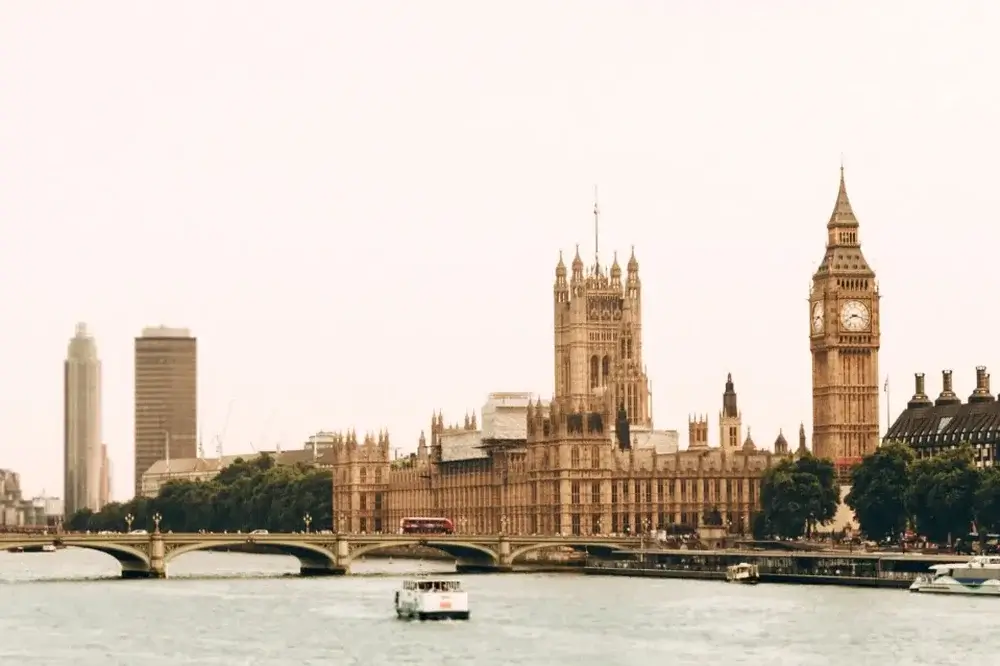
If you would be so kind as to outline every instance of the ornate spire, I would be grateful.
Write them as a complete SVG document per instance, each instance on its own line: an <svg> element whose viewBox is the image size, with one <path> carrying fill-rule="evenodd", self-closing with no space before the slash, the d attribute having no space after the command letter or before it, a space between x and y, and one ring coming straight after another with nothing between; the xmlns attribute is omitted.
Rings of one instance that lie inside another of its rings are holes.
<svg viewBox="0 0 1000 666"><path fill-rule="evenodd" d="M627 269L629 274L633 274L638 271L639 265L635 255L634 244L631 248L631 255L627 265Z"/></svg>
<svg viewBox="0 0 1000 666"><path fill-rule="evenodd" d="M735 391L731 373L728 373L723 396L723 416L729 418L735 418L739 416L737 401L737 396Z"/></svg>
<svg viewBox="0 0 1000 666"><path fill-rule="evenodd" d="M561 249L559 252L559 257L555 273L557 278L565 278L567 271L566 267L563 260L563 254Z"/></svg>
<svg viewBox="0 0 1000 666"><path fill-rule="evenodd" d="M827 226L830 229L835 228L858 227L859 223L853 211L847 192L843 165L840 166L840 176L839 189L835 206Z"/></svg>

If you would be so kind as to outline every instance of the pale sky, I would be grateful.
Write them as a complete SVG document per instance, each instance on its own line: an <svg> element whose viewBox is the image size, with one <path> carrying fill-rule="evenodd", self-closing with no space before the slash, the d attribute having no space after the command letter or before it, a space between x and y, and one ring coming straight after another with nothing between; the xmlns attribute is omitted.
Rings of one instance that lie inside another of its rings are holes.
<svg viewBox="0 0 1000 666"><path fill-rule="evenodd" d="M552 283L559 250L593 256L593 187L600 186L602 260L636 247L644 293L644 342L656 427L680 429L685 447L689 412L709 413L713 445L726 372L733 372L744 420L760 446L811 422L808 285L823 254L842 153L865 256L877 273L883 295L881 373L890 377L893 417L913 392L912 372L925 371L932 398L940 391L940 369L953 367L959 395L971 393L977 363L1000 372L996 208L1000 145L1000 2L920 1L476 2L9 2L0 3L0 369L0 467L19 470L26 492L62 495L62 363L77 321L89 324L104 364L103 429L115 467L115 499L127 498L133 485L133 338L151 324L190 328L199 339L199 418L206 442L222 430L232 403L224 451L296 446L319 429L390 430L393 446L410 451L437 408L452 422L483 403L489 391L526 390L549 396L553 389Z"/></svg>

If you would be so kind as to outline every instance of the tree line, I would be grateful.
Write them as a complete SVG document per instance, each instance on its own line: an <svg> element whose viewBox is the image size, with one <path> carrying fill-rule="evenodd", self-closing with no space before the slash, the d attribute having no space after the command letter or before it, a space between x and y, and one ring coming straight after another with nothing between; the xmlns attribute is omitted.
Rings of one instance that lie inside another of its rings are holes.
<svg viewBox="0 0 1000 666"><path fill-rule="evenodd" d="M806 455L795 460L786 459L765 471L761 478L760 495L761 510L755 515L751 527L755 539L765 539L773 537L794 538L812 535L820 526L830 522L834 518L839 501L839 492L833 464L829 461Z"/></svg>
<svg viewBox="0 0 1000 666"><path fill-rule="evenodd" d="M982 538L989 533L1000 532L1000 468L990 467L981 469L976 467L972 448L966 444L929 458L916 459L911 448L904 443L886 443L852 470L852 488L844 502L854 510L860 529L871 539L896 541L902 538L908 528L936 543L944 543L956 538L964 538L975 529Z"/></svg>
<svg viewBox="0 0 1000 666"><path fill-rule="evenodd" d="M262 529L277 532L294 532L306 530L306 515L313 530L332 529L332 473L302 465L278 466L272 457L263 454L248 460L239 457L209 481L177 480L166 482L154 498L138 497L123 503L109 503L98 512L82 509L68 518L64 527L71 531L125 531L130 528L152 530L154 526L153 515L160 514L160 530L179 532L197 532L202 530L216 532Z"/></svg>

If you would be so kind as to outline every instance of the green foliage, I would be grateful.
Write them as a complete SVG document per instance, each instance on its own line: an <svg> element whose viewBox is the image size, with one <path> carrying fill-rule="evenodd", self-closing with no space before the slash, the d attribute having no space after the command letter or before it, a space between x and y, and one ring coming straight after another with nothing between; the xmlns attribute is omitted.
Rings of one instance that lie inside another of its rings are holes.
<svg viewBox="0 0 1000 666"><path fill-rule="evenodd" d="M718 527L723 525L724 521L721 512L717 506L712 506L714 507L703 516L703 523L705 526Z"/></svg>
<svg viewBox="0 0 1000 666"><path fill-rule="evenodd" d="M753 538L760 541L770 539L773 535L773 531L768 522L766 515L762 512L758 512L753 515L751 522L751 527Z"/></svg>
<svg viewBox="0 0 1000 666"><path fill-rule="evenodd" d="M982 537L987 533L995 533L1000 532L1000 468L994 467L983 470L975 497L977 524L979 533Z"/></svg>
<svg viewBox="0 0 1000 666"><path fill-rule="evenodd" d="M945 542L950 537L959 537L967 534L975 517L977 492L981 476L974 464L972 450L967 444L932 457L919 460L911 465L910 476L911 480L907 494L907 505L919 533L936 542Z"/></svg>
<svg viewBox="0 0 1000 666"><path fill-rule="evenodd" d="M899 443L887 443L879 448L873 455L867 457L851 471L851 489L844 501L853 510L861 529L869 538L879 541L886 538L896 540L904 533L909 515L907 501L910 485L910 469L914 458L912 450L907 445Z"/></svg>
<svg viewBox="0 0 1000 666"><path fill-rule="evenodd" d="M133 516L132 529L153 529L152 517L156 512L162 515L160 529L178 532L212 531L216 532L261 529L277 532L302 531L305 527L302 517L308 513L312 518L311 529L329 529L333 526L332 503L332 478L330 472L313 469L303 465L277 466L271 456L261 455L249 460L237 459L210 481L171 481L164 485L156 498L136 498L125 503L111 503L96 514L84 509L70 517L66 524L67 529L75 531L126 531L126 515Z"/></svg>
<svg viewBox="0 0 1000 666"><path fill-rule="evenodd" d="M839 491L835 481L834 469L831 462L808 456L795 460L785 460L766 471L762 478L760 494L763 524L753 526L755 532L759 529L781 537L796 538L810 532L819 524L825 524L834 517L839 499Z"/></svg>

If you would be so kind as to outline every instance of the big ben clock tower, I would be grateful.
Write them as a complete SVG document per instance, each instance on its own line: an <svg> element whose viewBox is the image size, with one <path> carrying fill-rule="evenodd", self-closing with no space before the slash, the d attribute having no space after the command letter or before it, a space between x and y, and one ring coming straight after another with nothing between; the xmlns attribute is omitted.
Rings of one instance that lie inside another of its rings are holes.
<svg viewBox="0 0 1000 666"><path fill-rule="evenodd" d="M877 449L879 424L878 359L880 340L879 295L874 272L864 258L860 244L859 225L848 198L842 166L837 202L827 225L828 235L825 254L814 275L809 301L809 327L812 362L813 418L813 453L818 457L833 460L841 481L846 480L851 466Z"/></svg>

